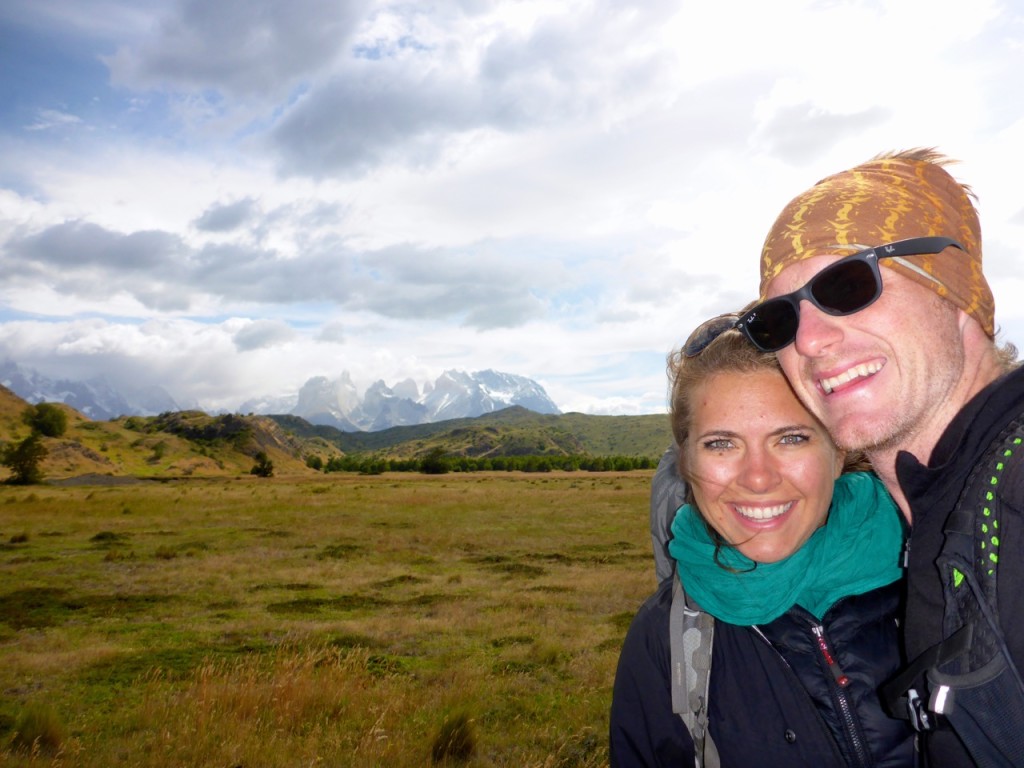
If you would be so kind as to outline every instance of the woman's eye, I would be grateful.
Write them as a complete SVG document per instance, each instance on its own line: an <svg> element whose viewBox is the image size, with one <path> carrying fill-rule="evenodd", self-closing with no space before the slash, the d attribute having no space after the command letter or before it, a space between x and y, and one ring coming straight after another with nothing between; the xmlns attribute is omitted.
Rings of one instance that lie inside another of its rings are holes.
<svg viewBox="0 0 1024 768"><path fill-rule="evenodd" d="M787 445L798 444L806 442L810 439L806 434L788 434L781 437L780 442Z"/></svg>
<svg viewBox="0 0 1024 768"><path fill-rule="evenodd" d="M704 445L705 449L712 451L723 451L732 447L732 442L727 439L715 439L711 440L705 441Z"/></svg>

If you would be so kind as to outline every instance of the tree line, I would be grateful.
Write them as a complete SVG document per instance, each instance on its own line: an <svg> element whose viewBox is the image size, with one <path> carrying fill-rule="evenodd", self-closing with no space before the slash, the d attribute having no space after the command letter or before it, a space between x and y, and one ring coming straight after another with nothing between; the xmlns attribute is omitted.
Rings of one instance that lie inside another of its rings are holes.
<svg viewBox="0 0 1024 768"><path fill-rule="evenodd" d="M363 474L380 474L384 472L417 472L427 474L445 474L449 472L513 471L528 472L577 471L599 472L654 469L659 460L641 456L593 456L585 454L575 455L536 455L477 457L446 455L443 449L436 448L421 458L390 458L377 455L350 454L325 460L315 455L307 459L307 465L316 470L326 472L357 472Z"/></svg>

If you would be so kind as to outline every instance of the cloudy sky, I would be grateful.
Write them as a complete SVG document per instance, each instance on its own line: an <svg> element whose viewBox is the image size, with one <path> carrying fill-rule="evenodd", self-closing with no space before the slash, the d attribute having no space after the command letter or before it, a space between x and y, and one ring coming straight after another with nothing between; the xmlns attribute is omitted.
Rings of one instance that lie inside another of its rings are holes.
<svg viewBox="0 0 1024 768"><path fill-rule="evenodd" d="M1018 0L786 0L731 2L586 0L7 0L0 5L0 357L53 377L105 377L114 385L160 384L182 404L229 410L254 397L293 392L312 376L350 373L356 384L433 379L445 369L506 371L537 379L562 409L598 413L651 413L665 410L665 356L700 321L755 297L759 247L775 215L791 197L826 175L891 149L930 145L961 161L952 172L976 190L985 233L985 257L1003 337L1024 346L1024 97L1024 11Z"/></svg>

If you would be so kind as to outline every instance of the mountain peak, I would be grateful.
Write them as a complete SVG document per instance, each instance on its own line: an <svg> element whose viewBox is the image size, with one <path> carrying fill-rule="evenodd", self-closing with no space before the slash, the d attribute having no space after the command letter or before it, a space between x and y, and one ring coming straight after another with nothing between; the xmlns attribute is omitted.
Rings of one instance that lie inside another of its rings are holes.
<svg viewBox="0 0 1024 768"><path fill-rule="evenodd" d="M409 426L458 418L475 417L517 405L540 414L559 414L559 410L540 384L527 377L488 369L471 373L449 368L432 382L425 382L422 389L409 377L391 387L379 378L360 396L347 370L334 379L321 375L310 377L295 395L254 398L241 404L238 413L295 415L315 425L333 426L344 431L377 431L396 426ZM151 416L160 413L182 410L164 390L122 392L105 381L55 381L6 361L0 365L0 382L28 402L65 402L94 420L107 420L128 415Z"/></svg>

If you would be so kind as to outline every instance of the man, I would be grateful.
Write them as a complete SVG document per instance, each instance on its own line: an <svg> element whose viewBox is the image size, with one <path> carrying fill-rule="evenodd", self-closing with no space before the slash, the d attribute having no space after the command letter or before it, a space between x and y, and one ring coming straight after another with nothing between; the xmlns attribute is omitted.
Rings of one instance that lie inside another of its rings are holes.
<svg viewBox="0 0 1024 768"><path fill-rule="evenodd" d="M992 472L984 455L1006 426L1024 412L1024 369L1012 364L1017 350L994 343L994 301L982 271L981 230L970 189L954 180L944 167L949 161L931 149L888 154L824 179L788 203L765 239L761 260L761 303L740 318L739 326L761 349L775 350L795 391L844 449L864 451L911 524L905 638L908 660L944 640L945 578L937 565L948 519L974 470ZM927 685L919 674L910 691L911 704L918 694L949 720L919 708L913 715L924 720L926 750L933 765L973 765L969 752L982 764L1020 764L1024 757L1024 707L1018 713L999 693L970 733L952 712L967 712L969 694L954 689L957 705L943 708L945 691L936 676ZM999 520L979 523L989 538L978 545L997 558L995 645L1001 628L1011 690L1019 695L1020 681L1013 668L1024 668L1024 462L1001 463L990 492ZM976 742L996 739L997 724L1007 724L1011 743L991 747L993 758L977 751Z"/></svg>

